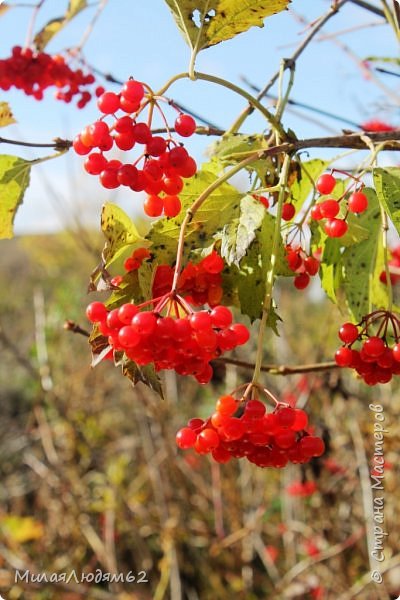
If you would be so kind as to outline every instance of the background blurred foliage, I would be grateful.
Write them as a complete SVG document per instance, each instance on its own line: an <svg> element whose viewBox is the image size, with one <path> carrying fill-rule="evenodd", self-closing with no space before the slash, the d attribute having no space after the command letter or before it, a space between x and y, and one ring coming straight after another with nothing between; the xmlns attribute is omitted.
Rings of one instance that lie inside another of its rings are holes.
<svg viewBox="0 0 400 600"><path fill-rule="evenodd" d="M110 362L90 370L90 355L86 338L63 329L68 318L85 327L87 275L95 265L103 242L95 235L64 234L20 238L0 243L0 378L1 382L0 477L0 588L9 600L73 600L81 598L156 599L182 597L186 599L351 598L359 588L358 598L394 598L400 584L399 567L388 571L378 594L370 583L363 497L365 490L365 468L372 470L374 417L367 404L383 403L388 433L385 438L385 529L390 535L385 540L385 565L399 559L399 527L395 512L399 400L398 388L387 386L370 389L336 370L300 376L265 376L264 381L281 399L294 394L300 407L307 403L311 421L328 444L328 454L306 466L291 466L281 472L259 469L243 461L220 466L194 454L178 452L174 443L175 431L191 417L209 415L218 396L249 378L249 371L219 363L212 385L201 388L195 382L169 373L164 377L165 401L139 384L135 390ZM319 299L317 290L293 296L292 281L284 281L279 289L277 309L285 324L278 338L271 333L264 361L292 365L329 360L337 346L336 331L341 319L336 307ZM15 570L36 572L117 573L146 571L148 583L32 584L14 583ZM295 481L315 481L317 489L309 498L291 495L286 488ZM254 341L235 355L238 359L251 361Z"/></svg>

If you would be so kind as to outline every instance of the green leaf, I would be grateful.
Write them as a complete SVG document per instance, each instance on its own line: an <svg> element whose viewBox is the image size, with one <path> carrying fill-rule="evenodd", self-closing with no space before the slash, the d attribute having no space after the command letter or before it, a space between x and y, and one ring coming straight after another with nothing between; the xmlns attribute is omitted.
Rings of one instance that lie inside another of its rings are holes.
<svg viewBox="0 0 400 600"><path fill-rule="evenodd" d="M291 200L296 209L296 213L298 212L314 188L313 182L315 182L320 175L325 171L329 162L318 159L315 159L301 163L299 174L295 181L290 187Z"/></svg>
<svg viewBox="0 0 400 600"><path fill-rule="evenodd" d="M1 200L0 205L0 238L13 238L13 224L17 210L23 200L24 195L30 181L30 170L32 163L16 156L4 155L0 155L0 196Z"/></svg>
<svg viewBox="0 0 400 600"><path fill-rule="evenodd" d="M208 197L196 213L186 229L184 255L186 259L194 251L214 244L214 235L222 230L225 224L236 216L240 203L241 195L234 187L227 183L223 183ZM186 211L207 187L216 181L218 175L203 168L193 177L186 181L183 189L179 196L182 203L182 210L176 218L170 219L162 218L153 224L146 238L152 245L150 250L159 264L173 264L176 256L177 245L181 227Z"/></svg>
<svg viewBox="0 0 400 600"><path fill-rule="evenodd" d="M252 153L257 151L266 149L268 145L264 135L260 134L255 135L233 134L226 134L217 142L211 145L208 151L209 155L218 161L220 165L224 166L235 165ZM277 179L276 170L276 157L256 160L245 168L249 172L254 172L259 176L262 186L274 185Z"/></svg>
<svg viewBox="0 0 400 600"><path fill-rule="evenodd" d="M265 208L262 203L256 200L251 195L245 195L240 202L239 216L235 218L224 226L221 236L221 255L226 261L229 266L233 263L238 265L240 261L246 253L248 248L254 239L256 234L256 230L260 227L265 215Z"/></svg>
<svg viewBox="0 0 400 600"><path fill-rule="evenodd" d="M271 265L271 256L275 226L276 221L275 217L265 212L261 228L256 233L255 239L250 246L246 254L242 259L238 271L237 278L238 294L241 312L249 316L252 321L261 317L263 304L265 296L265 287L266 277ZM291 276L294 274L289 269L286 262L283 241L280 239L276 260L275 275Z"/></svg>
<svg viewBox="0 0 400 600"><path fill-rule="evenodd" d="M263 20L267 17L286 9L291 0L165 0L171 11L181 33L190 47L199 50L206 48L232 38L238 34L246 31L253 26L263 27Z"/></svg>
<svg viewBox="0 0 400 600"><path fill-rule="evenodd" d="M132 245L147 245L145 240L140 236L133 222L123 210L115 204L111 203L105 203L103 207L101 215L101 228L106 238L106 243L102 252L102 256L105 266L109 266L113 261L117 259L127 246Z"/></svg>
<svg viewBox="0 0 400 600"><path fill-rule="evenodd" d="M6 102L0 102L0 127L4 127L14 123L16 123L16 121L14 117L11 109L8 103Z"/></svg>
<svg viewBox="0 0 400 600"><path fill-rule="evenodd" d="M386 211L397 231L400 235L400 167L387 167L385 168L378 168L374 169L373 174L376 192Z"/></svg>
<svg viewBox="0 0 400 600"><path fill-rule="evenodd" d="M376 266L379 245L382 233L381 230L380 207L374 190L370 189L363 189L364 193L367 195L369 204L367 211L360 217L360 224L369 230L369 238L360 243L347 248L342 255L343 275L343 286L346 296L347 303L355 321L359 321L366 314L370 312L374 304L381 299L374 297Z"/></svg>
<svg viewBox="0 0 400 600"><path fill-rule="evenodd" d="M43 51L52 38L64 28L64 26L80 12L87 7L87 0L70 0L67 9L66 13L64 16L52 19L36 34L33 41L35 46L38 51Z"/></svg>

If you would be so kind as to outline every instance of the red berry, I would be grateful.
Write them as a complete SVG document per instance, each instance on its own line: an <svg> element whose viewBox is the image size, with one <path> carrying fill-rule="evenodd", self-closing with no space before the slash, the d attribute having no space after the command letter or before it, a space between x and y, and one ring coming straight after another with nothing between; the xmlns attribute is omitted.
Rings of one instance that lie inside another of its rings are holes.
<svg viewBox="0 0 400 600"><path fill-rule="evenodd" d="M345 220L339 219L334 218L332 219L328 219L325 224L324 229L328 237L337 238L344 236L348 229L348 226Z"/></svg>
<svg viewBox="0 0 400 600"><path fill-rule="evenodd" d="M353 213L358 214L363 212L367 209L368 205L368 198L364 193L360 192L355 192L350 195L348 202L348 210Z"/></svg>
<svg viewBox="0 0 400 600"><path fill-rule="evenodd" d="M365 340L363 344L363 349L366 354L371 357L375 358L379 356L384 352L386 347L384 341L378 337L374 336Z"/></svg>
<svg viewBox="0 0 400 600"><path fill-rule="evenodd" d="M174 218L179 214L181 210L181 203L179 197L175 195L168 195L163 198L164 215L167 217Z"/></svg>
<svg viewBox="0 0 400 600"><path fill-rule="evenodd" d="M147 335L151 334L155 330L157 321L156 317L153 312L147 311L145 312L141 312L135 315L132 320L132 324L135 328L140 334Z"/></svg>
<svg viewBox="0 0 400 600"><path fill-rule="evenodd" d="M225 328L230 326L232 322L232 313L227 307L223 306L215 306L211 312L211 317L213 326L219 328Z"/></svg>
<svg viewBox="0 0 400 600"><path fill-rule="evenodd" d="M359 334L357 326L351 323L346 323L341 326L338 334L341 341L347 344L351 344L357 339Z"/></svg>
<svg viewBox="0 0 400 600"><path fill-rule="evenodd" d="M196 123L194 119L189 115L184 114L180 114L177 118L175 122L175 131L183 137L189 137L195 132L196 128Z"/></svg>
<svg viewBox="0 0 400 600"><path fill-rule="evenodd" d="M152 196L148 196L144 202L143 206L145 214L150 217L158 217L162 214L164 206L164 202L160 197L155 195L150 195Z"/></svg>
<svg viewBox="0 0 400 600"><path fill-rule="evenodd" d="M352 364L353 356L352 351L350 348L346 347L341 347L336 351L335 356L335 361L338 366L343 367L348 367Z"/></svg>
<svg viewBox="0 0 400 600"><path fill-rule="evenodd" d="M393 356L394 360L400 362L400 343L396 343L392 350Z"/></svg>
<svg viewBox="0 0 400 600"><path fill-rule="evenodd" d="M223 260L216 251L212 251L211 253L202 260L202 268L209 273L215 274L219 273L223 270L224 266L224 262Z"/></svg>
<svg viewBox="0 0 400 600"><path fill-rule="evenodd" d="M238 404L234 397L230 395L224 395L226 396L221 396L218 400L216 404L216 411L222 415L227 416L231 416L236 410Z"/></svg>
<svg viewBox="0 0 400 600"><path fill-rule="evenodd" d="M192 448L196 442L197 436L195 431L189 427L184 427L177 432L176 437L176 443L179 448L184 449Z"/></svg>
<svg viewBox="0 0 400 600"><path fill-rule="evenodd" d="M108 312L106 308L103 303L99 302L93 302L87 306L86 313L87 317L90 321L94 323L102 321L106 319Z"/></svg>
<svg viewBox="0 0 400 600"><path fill-rule="evenodd" d="M311 276L313 276L317 274L319 270L320 264L319 260L312 256L308 256L304 261L304 266L307 273Z"/></svg>
<svg viewBox="0 0 400 600"><path fill-rule="evenodd" d="M249 339L250 335L249 331L246 326L240 323L234 323L230 328L235 334L237 339L237 343L238 345L242 345L246 343Z"/></svg>
<svg viewBox="0 0 400 600"><path fill-rule="evenodd" d="M311 209L310 214L312 219L317 220L321 220L323 217L322 212L321 214L320 204L315 204Z"/></svg>
<svg viewBox="0 0 400 600"><path fill-rule="evenodd" d="M332 219L332 218L336 217L339 212L340 208L339 202L333 199L329 199L324 201L319 204L320 211L323 217L326 218Z"/></svg>
<svg viewBox="0 0 400 600"><path fill-rule="evenodd" d="M112 92L105 92L98 98L97 105L100 111L106 114L111 114L116 112L120 107L120 99L118 95Z"/></svg>
<svg viewBox="0 0 400 600"><path fill-rule="evenodd" d="M200 331L210 329L212 325L211 315L206 311L200 311L192 314L189 319L191 327L196 331Z"/></svg>
<svg viewBox="0 0 400 600"><path fill-rule="evenodd" d="M322 174L318 179L316 184L316 188L318 192L322 195L330 194L333 190L336 184L336 179L330 174Z"/></svg>
<svg viewBox="0 0 400 600"><path fill-rule="evenodd" d="M306 288L309 285L310 281L310 276L306 273L299 273L294 279L294 285L297 289L301 290Z"/></svg>
<svg viewBox="0 0 400 600"><path fill-rule="evenodd" d="M144 95L144 89L143 84L139 82L134 80L128 80L124 85L121 92L122 96L127 100L134 103L139 103L142 99Z"/></svg>
<svg viewBox="0 0 400 600"><path fill-rule="evenodd" d="M284 203L282 207L282 219L286 221L290 221L294 216L296 212L295 206L291 203Z"/></svg>

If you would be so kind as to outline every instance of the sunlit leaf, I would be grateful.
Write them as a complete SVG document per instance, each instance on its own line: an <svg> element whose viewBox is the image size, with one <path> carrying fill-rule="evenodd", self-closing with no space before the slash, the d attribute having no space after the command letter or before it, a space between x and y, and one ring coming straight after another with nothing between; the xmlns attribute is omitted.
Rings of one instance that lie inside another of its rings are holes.
<svg viewBox="0 0 400 600"><path fill-rule="evenodd" d="M240 202L239 215L224 226L221 235L221 255L229 265L233 263L238 264L245 254L248 248L254 239L256 234L256 230L261 226L266 210L262 203L255 199L250 195L245 195Z"/></svg>
<svg viewBox="0 0 400 600"><path fill-rule="evenodd" d="M382 203L389 217L400 235L400 167L387 167L385 168L378 168L374 169L373 174L376 191L379 199Z"/></svg>
<svg viewBox="0 0 400 600"><path fill-rule="evenodd" d="M6 102L0 102L0 128L3 127L7 126L16 122L11 109L8 103Z"/></svg>
<svg viewBox="0 0 400 600"><path fill-rule="evenodd" d="M168 5L181 32L190 47L200 50L232 38L254 26L263 27L265 18L286 9L291 0L165 0Z"/></svg>
<svg viewBox="0 0 400 600"><path fill-rule="evenodd" d="M298 212L314 188L313 184L320 175L325 171L326 167L329 163L327 161L323 161L319 159L313 159L313 160L302 162L298 175L293 183L290 187L291 202L293 203L296 208L296 212Z"/></svg>
<svg viewBox="0 0 400 600"><path fill-rule="evenodd" d="M105 265L109 265L120 256L121 252L129 245L141 244L146 245L146 241L139 234L133 222L125 212L118 206L112 203L106 203L103 207L101 215L101 228L106 239L106 243L102 255Z"/></svg>
<svg viewBox="0 0 400 600"><path fill-rule="evenodd" d="M3 537L14 543L23 543L39 539L43 536L44 531L43 524L32 517L24 517L16 515L5 515L0 518L0 529Z"/></svg>
<svg viewBox="0 0 400 600"><path fill-rule="evenodd" d="M87 7L87 0L70 0L68 6L67 10L65 15L51 20L36 34L33 41L35 46L38 51L43 51L52 38L63 29L66 24L80 12Z"/></svg>
<svg viewBox="0 0 400 600"><path fill-rule="evenodd" d="M369 238L360 243L347 248L344 252L342 257L343 273L343 286L346 296L347 303L350 311L357 322L371 310L374 305L382 299L380 295L378 299L374 297L376 270L375 268L381 236L381 224L379 204L374 190L365 188L364 193L367 195L369 204L367 211L360 218L360 223L368 229L370 233Z"/></svg>
<svg viewBox="0 0 400 600"><path fill-rule="evenodd" d="M0 238L13 238L13 225L16 212L22 201L30 180L30 170L32 163L16 156L4 155L0 155L0 196L1 200L0 205Z"/></svg>

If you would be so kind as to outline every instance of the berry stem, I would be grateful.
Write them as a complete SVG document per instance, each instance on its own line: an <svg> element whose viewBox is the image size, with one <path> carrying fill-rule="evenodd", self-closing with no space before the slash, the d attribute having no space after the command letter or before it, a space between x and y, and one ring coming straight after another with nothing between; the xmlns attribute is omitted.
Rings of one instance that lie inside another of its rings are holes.
<svg viewBox="0 0 400 600"><path fill-rule="evenodd" d="M231 90L246 99L254 111L255 107L266 119L283 141L288 138L282 126L276 118L269 110L262 105L260 101L245 90L229 81L219 77L205 73L194 71L192 74L186 72L178 74L173 77L157 92L156 96L162 96L172 84L181 79L188 78L194 81L197 80L202 80L211 82ZM236 131L236 129L231 128L227 133L232 133Z"/></svg>
<svg viewBox="0 0 400 600"><path fill-rule="evenodd" d="M33 32L36 20L38 13L45 1L46 0L39 0L33 9L29 23L26 37L25 46L26 47L30 47L33 41Z"/></svg>
<svg viewBox="0 0 400 600"><path fill-rule="evenodd" d="M279 244L279 240L281 228L282 213L282 209L285 199L286 187L288 179L291 158L289 154L285 154L279 181L280 189L277 206L277 210L273 242L272 246L270 267L267 274L266 281L266 288L262 311L262 316L258 334L256 360L254 370L252 381L254 384L258 381L260 374L262 362L264 337L268 318L270 313L277 255Z"/></svg>

